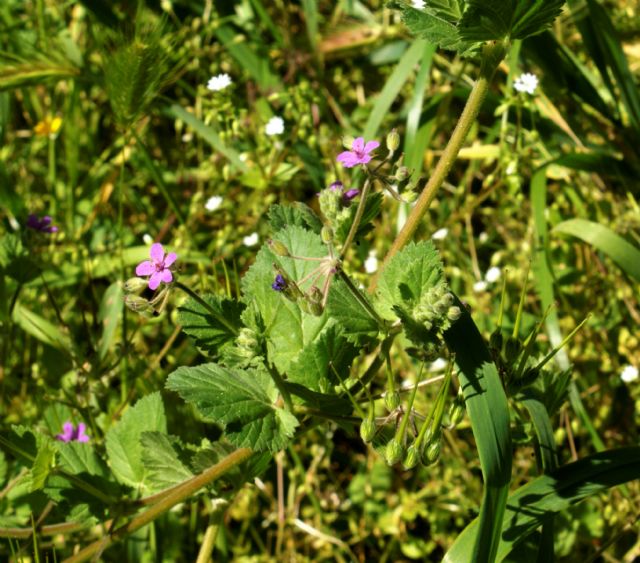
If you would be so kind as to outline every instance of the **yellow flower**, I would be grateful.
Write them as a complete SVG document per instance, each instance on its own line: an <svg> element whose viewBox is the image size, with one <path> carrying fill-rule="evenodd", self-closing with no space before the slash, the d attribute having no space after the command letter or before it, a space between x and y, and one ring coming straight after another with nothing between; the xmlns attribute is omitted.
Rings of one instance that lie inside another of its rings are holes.
<svg viewBox="0 0 640 563"><path fill-rule="evenodd" d="M52 117L51 115L47 115L44 119L37 123L34 128L34 133L39 136L48 136L54 138L57 134L60 128L62 123L62 119L58 116Z"/></svg>

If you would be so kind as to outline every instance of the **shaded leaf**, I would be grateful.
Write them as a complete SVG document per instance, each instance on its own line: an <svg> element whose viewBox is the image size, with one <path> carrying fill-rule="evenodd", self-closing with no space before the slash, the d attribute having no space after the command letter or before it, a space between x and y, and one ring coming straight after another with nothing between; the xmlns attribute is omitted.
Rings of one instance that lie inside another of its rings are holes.
<svg viewBox="0 0 640 563"><path fill-rule="evenodd" d="M151 490L162 490L178 484L192 477L193 473L183 464L175 448L179 446L178 439L161 432L145 432L141 434L142 454L142 460L146 473L146 482Z"/></svg>

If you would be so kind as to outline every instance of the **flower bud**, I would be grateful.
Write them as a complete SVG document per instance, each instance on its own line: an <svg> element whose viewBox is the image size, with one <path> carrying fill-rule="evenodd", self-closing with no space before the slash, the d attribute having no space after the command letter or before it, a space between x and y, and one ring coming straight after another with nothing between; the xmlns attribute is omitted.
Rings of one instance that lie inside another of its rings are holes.
<svg viewBox="0 0 640 563"><path fill-rule="evenodd" d="M334 235L333 230L330 226L326 225L322 227L321 234L321 238L324 244L329 244L333 241Z"/></svg>
<svg viewBox="0 0 640 563"><path fill-rule="evenodd" d="M452 321L455 321L459 319L462 313L459 307L455 306L453 306L448 309L447 314L448 319Z"/></svg>
<svg viewBox="0 0 640 563"><path fill-rule="evenodd" d="M342 138L342 144L345 149L350 150L352 149L352 146L355 139L353 136L348 135L344 135Z"/></svg>
<svg viewBox="0 0 640 563"><path fill-rule="evenodd" d="M387 444L385 452L385 458L388 465L394 465L402 460L404 455L404 448L402 444L394 436Z"/></svg>
<svg viewBox="0 0 640 563"><path fill-rule="evenodd" d="M451 403L449 411L449 417L450 425L453 427L457 426L462 420L464 416L465 412L465 407L464 398L460 395L458 395L455 400Z"/></svg>
<svg viewBox="0 0 640 563"><path fill-rule="evenodd" d="M490 336L490 340L489 342L491 349L498 353L501 352L503 344L503 337L500 329L498 327Z"/></svg>
<svg viewBox="0 0 640 563"><path fill-rule="evenodd" d="M277 240L270 239L267 243L271 251L276 255L282 257L289 257L290 255L288 248L281 242Z"/></svg>
<svg viewBox="0 0 640 563"><path fill-rule="evenodd" d="M153 312L153 308L151 304L147 300L140 296L134 295L126 295L124 301L126 306L131 310L138 313L145 315L149 315Z"/></svg>
<svg viewBox="0 0 640 563"><path fill-rule="evenodd" d="M374 420L369 418L362 421L360 428L360 435L362 439L366 444L372 441L376 433L377 429L376 424Z"/></svg>
<svg viewBox="0 0 640 563"><path fill-rule="evenodd" d="M398 182L401 182L408 178L409 174L409 170L408 168L404 166L400 166L397 170L394 177Z"/></svg>
<svg viewBox="0 0 640 563"><path fill-rule="evenodd" d="M522 346L521 342L516 338L511 336L507 338L505 346L505 357L507 362L511 362L515 360L521 352Z"/></svg>
<svg viewBox="0 0 640 563"><path fill-rule="evenodd" d="M138 277L133 277L125 281L123 288L126 293L136 293L142 290L148 286L148 280Z"/></svg>
<svg viewBox="0 0 640 563"><path fill-rule="evenodd" d="M397 150L400 144L400 137L395 128L386 136L386 143L387 149L391 152Z"/></svg>
<svg viewBox="0 0 640 563"><path fill-rule="evenodd" d="M420 459L420 452L415 443L410 445L403 460L403 465L404 469L409 470L415 467L418 463Z"/></svg>
<svg viewBox="0 0 640 563"><path fill-rule="evenodd" d="M399 406L400 402L400 394L396 391L387 391L385 394L385 405L388 411L392 412Z"/></svg>
<svg viewBox="0 0 640 563"><path fill-rule="evenodd" d="M428 466L434 464L438 460L440 453L440 440L437 440L428 445L425 450L422 461L424 465Z"/></svg>

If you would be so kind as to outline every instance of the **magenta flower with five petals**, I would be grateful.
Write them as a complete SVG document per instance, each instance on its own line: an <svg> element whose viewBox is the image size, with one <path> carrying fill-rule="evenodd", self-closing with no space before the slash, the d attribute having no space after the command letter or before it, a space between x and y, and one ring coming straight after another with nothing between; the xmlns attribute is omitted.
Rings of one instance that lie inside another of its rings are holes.
<svg viewBox="0 0 640 563"><path fill-rule="evenodd" d="M157 289L161 282L168 283L173 282L173 276L170 267L178 257L175 253L171 252L165 256L163 245L159 243L155 243L151 246L150 253L151 260L141 262L136 268L136 275L143 277L150 276L148 286L152 290Z"/></svg>
<svg viewBox="0 0 640 563"><path fill-rule="evenodd" d="M369 153L378 147L380 143L376 141L365 142L363 137L357 137L352 144L352 150L343 152L337 157L337 161L342 162L345 167L350 168L360 164L366 164L373 158Z"/></svg>
<svg viewBox="0 0 640 563"><path fill-rule="evenodd" d="M75 441L87 443L90 439L89 436L85 433L86 427L84 423L79 423L77 429L74 426L72 422L68 421L63 424L63 432L56 435L56 439L60 441L66 442Z"/></svg>

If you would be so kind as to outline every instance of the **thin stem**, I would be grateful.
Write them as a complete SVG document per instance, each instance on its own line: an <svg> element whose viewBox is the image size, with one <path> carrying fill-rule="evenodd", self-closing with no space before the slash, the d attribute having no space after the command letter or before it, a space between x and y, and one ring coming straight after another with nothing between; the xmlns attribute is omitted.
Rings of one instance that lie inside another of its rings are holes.
<svg viewBox="0 0 640 563"><path fill-rule="evenodd" d="M228 471L247 460L253 453L249 448L240 448L229 455L220 462L171 490L163 499L141 514L135 517L126 524L117 529L107 536L96 541L83 549L72 557L66 559L63 563L79 563L88 560L97 553L102 551L114 543L126 537L153 521L176 505L184 501L203 487L209 484Z"/></svg>
<svg viewBox="0 0 640 563"><path fill-rule="evenodd" d="M174 281L173 285L184 292L198 303L204 308L219 322L233 334L235 335L239 334L237 328L232 325L210 305L187 286L178 281Z"/></svg>
<svg viewBox="0 0 640 563"><path fill-rule="evenodd" d="M389 260L407 244L412 238L419 226L438 190L446 179L469 132L478 115L483 102L489 90L490 82L497 68L505 53L505 46L500 43L485 47L479 78L474 85L463 111L445 149L442 154L433 172L409 216L403 228L394 241L386 255L382 266L375 275L368 291L373 292L380 274L384 269Z"/></svg>
<svg viewBox="0 0 640 563"><path fill-rule="evenodd" d="M286 387L284 380L276 368L271 365L268 361L264 361L265 364L268 370L270 375L282 397L284 401L286 409L290 412L293 412L293 405L291 397L289 392Z"/></svg>
<svg viewBox="0 0 640 563"><path fill-rule="evenodd" d="M357 209L346 240L343 246L340 254L340 258L343 258L348 250L354 239L364 212L366 201L371 185L371 180L369 177L365 182Z"/></svg>

